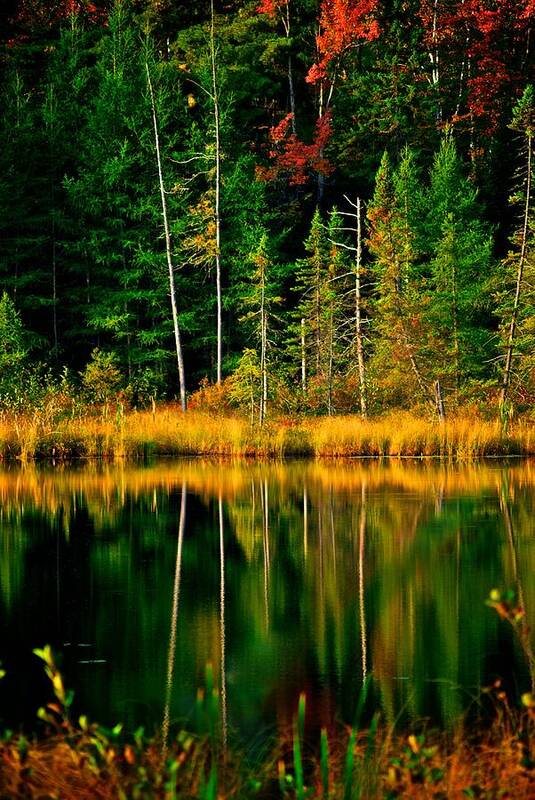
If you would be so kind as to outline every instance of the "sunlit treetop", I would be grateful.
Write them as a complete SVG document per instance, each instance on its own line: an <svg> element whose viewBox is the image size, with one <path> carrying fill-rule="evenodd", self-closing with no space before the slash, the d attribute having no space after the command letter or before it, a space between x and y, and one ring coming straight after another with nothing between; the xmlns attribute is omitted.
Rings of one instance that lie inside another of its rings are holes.
<svg viewBox="0 0 535 800"><path fill-rule="evenodd" d="M274 17L279 9L288 5L289 0L260 0L257 9L258 13L265 14L270 17Z"/></svg>
<svg viewBox="0 0 535 800"><path fill-rule="evenodd" d="M331 63L335 62L344 52L366 41L372 41L378 38L380 31L377 19L377 11L380 0L322 0L319 21L319 32L317 39L318 60L309 71L306 81L313 83L325 77L327 69Z"/></svg>

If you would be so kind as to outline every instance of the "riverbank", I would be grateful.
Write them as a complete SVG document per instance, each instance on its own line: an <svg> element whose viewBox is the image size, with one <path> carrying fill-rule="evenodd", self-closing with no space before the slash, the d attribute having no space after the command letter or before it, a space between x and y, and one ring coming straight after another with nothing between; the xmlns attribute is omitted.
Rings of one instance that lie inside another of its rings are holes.
<svg viewBox="0 0 535 800"><path fill-rule="evenodd" d="M127 411L120 405L116 408L73 415L42 413L12 414L4 413L0 419L0 459L7 460L98 458L117 459L196 455L269 458L292 457L442 457L450 459L466 459L492 456L535 455L535 424L529 419L517 421L504 434L500 422L475 415L457 415L443 423L401 411L366 420L356 416L322 417L295 419L282 418L252 427L247 419L229 414L217 415L194 411L184 414L172 406L161 406L152 411Z"/></svg>

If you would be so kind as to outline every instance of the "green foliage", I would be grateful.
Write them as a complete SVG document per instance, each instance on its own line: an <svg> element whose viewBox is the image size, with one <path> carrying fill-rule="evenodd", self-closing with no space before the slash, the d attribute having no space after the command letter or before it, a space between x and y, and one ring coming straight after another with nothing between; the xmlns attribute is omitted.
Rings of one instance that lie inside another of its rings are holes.
<svg viewBox="0 0 535 800"><path fill-rule="evenodd" d="M25 377L24 372L27 362L28 353L27 338L20 316L8 294L5 291L0 299L0 403L6 404L16 396L22 389Z"/></svg>
<svg viewBox="0 0 535 800"><path fill-rule="evenodd" d="M116 354L112 352L105 352L95 348L91 354L91 358L81 375L83 388L89 402L100 403L107 403L114 399L122 385L123 378L118 367L118 362Z"/></svg>
<svg viewBox="0 0 535 800"><path fill-rule="evenodd" d="M26 347L26 336L20 316L8 294L5 291L0 299L0 373L3 377L7 374L13 374L21 369L27 356L28 351Z"/></svg>

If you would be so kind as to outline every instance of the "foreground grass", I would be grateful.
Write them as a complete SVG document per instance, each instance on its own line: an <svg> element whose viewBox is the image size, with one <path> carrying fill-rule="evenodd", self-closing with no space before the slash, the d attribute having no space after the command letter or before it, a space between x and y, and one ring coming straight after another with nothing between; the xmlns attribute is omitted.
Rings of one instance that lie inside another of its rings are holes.
<svg viewBox="0 0 535 800"><path fill-rule="evenodd" d="M30 741L21 735L6 735L0 743L0 798L86 800L140 798L215 800L219 799L318 798L325 800L373 800L377 798L511 798L521 800L535 797L535 716L531 710L515 713L502 701L493 725L470 734L461 729L447 736L439 733L395 735L374 722L368 730L321 731L317 744L305 744L304 701L302 697L302 724L299 713L292 730L260 760L253 762L242 753L226 749L217 733L195 734L180 731L167 746L160 736L149 741L139 733L128 739L117 730L107 731L82 719L75 726L59 715L45 738ZM46 713L49 718L59 709L50 706Z"/></svg>
<svg viewBox="0 0 535 800"><path fill-rule="evenodd" d="M43 412L13 415L6 413L0 418L0 458L29 460L39 458L136 458L157 455L198 455L268 457L301 456L322 457L381 456L414 457L437 456L460 459L490 456L535 455L535 424L528 420L515 423L504 433L499 422L485 420L475 414L450 418L443 424L402 411L363 421L359 416L305 418L300 420L282 419L270 422L261 427L253 427L242 416L216 415L193 411L183 414L172 406L161 407L153 411L124 411L120 405L115 411L89 411L84 415L56 415Z"/></svg>

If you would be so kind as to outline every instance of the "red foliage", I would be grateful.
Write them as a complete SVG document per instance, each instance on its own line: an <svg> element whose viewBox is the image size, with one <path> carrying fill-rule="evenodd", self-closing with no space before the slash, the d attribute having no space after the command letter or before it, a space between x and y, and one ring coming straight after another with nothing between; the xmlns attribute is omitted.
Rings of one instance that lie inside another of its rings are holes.
<svg viewBox="0 0 535 800"><path fill-rule="evenodd" d="M491 133L497 127L501 105L499 100L505 91L511 92L519 82L518 61L513 54L524 52L530 26L535 10L535 0L457 0L452 4L440 4L436 9L434 0L421 0L420 15L424 24L425 44L430 50L439 49L442 71L450 65L454 72L458 72L458 65L469 59L471 72L466 81L466 112L481 120L487 133Z"/></svg>
<svg viewBox="0 0 535 800"><path fill-rule="evenodd" d="M323 78L330 63L338 58L346 50L364 41L373 41L379 37L379 26L375 16L380 0L322 0L319 21L320 31L317 37L318 59L317 63L313 65L308 74L307 81L313 83Z"/></svg>
<svg viewBox="0 0 535 800"><path fill-rule="evenodd" d="M106 17L106 12L103 6L103 0L53 0L21 0L18 12L14 21L17 28L23 32L11 42L15 45L19 39L25 39L27 31L50 28L62 20L74 15L80 16L89 23L102 23Z"/></svg>
<svg viewBox="0 0 535 800"><path fill-rule="evenodd" d="M269 154L274 161L274 168L257 174L265 179L273 179L282 173L288 176L289 184L294 186L305 184L314 172L325 176L331 174L333 169L329 162L323 155L323 151L332 133L330 111L316 121L314 138L311 144L304 144L295 134L290 132L293 115L289 114L277 125L270 130L270 140L271 148Z"/></svg>
<svg viewBox="0 0 535 800"><path fill-rule="evenodd" d="M288 4L289 0L260 0L259 4L256 9L258 13L265 14L270 17L274 17L278 9Z"/></svg>

